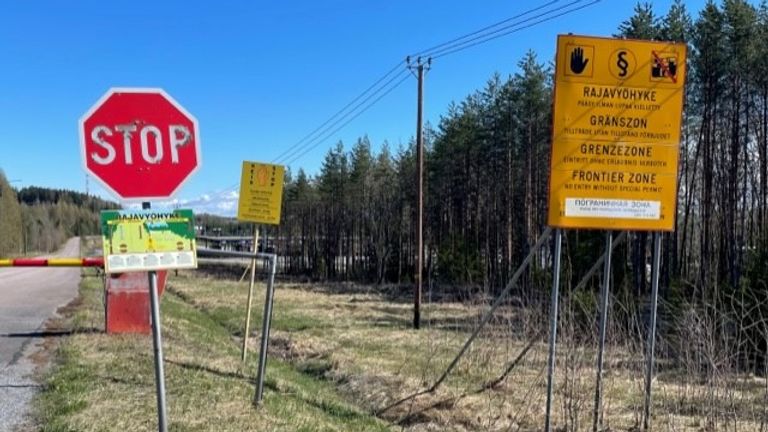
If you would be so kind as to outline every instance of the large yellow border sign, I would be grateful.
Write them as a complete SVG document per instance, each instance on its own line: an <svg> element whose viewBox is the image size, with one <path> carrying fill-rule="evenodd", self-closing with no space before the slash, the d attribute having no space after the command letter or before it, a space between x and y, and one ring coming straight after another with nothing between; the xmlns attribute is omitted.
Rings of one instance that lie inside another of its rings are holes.
<svg viewBox="0 0 768 432"><path fill-rule="evenodd" d="M682 44L560 35L558 39L549 197L548 223L552 226L567 228L581 228L672 231L675 223L677 171L686 63L686 46Z"/></svg>

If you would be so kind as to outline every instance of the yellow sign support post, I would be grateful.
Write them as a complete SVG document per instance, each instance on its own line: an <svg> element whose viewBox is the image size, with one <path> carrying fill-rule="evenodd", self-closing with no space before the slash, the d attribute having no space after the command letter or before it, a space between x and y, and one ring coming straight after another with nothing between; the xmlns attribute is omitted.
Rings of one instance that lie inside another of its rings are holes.
<svg viewBox="0 0 768 432"><path fill-rule="evenodd" d="M549 225L562 228L579 228L671 231L675 227L677 171L686 63L686 45L680 44L562 35L558 38L548 219Z"/></svg>
<svg viewBox="0 0 768 432"><path fill-rule="evenodd" d="M237 220L253 222L253 253L258 252L259 230L260 223L279 225L282 205L282 197L285 166L243 161L242 168ZM250 328L251 305L255 281L256 263L256 258L253 258L250 264L251 269L242 352L242 361L246 362L247 352L247 346ZM267 329L262 329L262 333L266 334Z"/></svg>

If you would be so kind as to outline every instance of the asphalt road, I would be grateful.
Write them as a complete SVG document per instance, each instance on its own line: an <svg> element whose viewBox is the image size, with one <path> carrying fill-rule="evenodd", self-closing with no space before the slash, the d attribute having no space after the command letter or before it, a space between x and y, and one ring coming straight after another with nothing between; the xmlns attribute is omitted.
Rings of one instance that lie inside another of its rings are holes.
<svg viewBox="0 0 768 432"><path fill-rule="evenodd" d="M31 400L40 387L33 377L35 366L30 356L41 349L44 333L44 324L49 318L54 317L58 308L67 304L76 297L80 278L80 270L76 268L0 268L0 432L9 432L25 425L29 413ZM69 240L55 256L70 257L79 256L79 239L75 238Z"/></svg>

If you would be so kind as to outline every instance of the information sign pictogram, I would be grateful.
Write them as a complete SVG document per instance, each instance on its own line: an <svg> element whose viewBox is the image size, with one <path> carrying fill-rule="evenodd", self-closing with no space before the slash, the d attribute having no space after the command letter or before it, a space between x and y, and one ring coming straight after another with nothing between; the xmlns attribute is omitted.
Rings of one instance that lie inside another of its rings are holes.
<svg viewBox="0 0 768 432"><path fill-rule="evenodd" d="M549 197L549 224L556 227L643 230L674 230L677 170L685 76L686 45L682 44L560 35L558 40Z"/></svg>
<svg viewBox="0 0 768 432"><path fill-rule="evenodd" d="M242 170L237 220L278 225L280 222L285 166L244 161L242 165Z"/></svg>

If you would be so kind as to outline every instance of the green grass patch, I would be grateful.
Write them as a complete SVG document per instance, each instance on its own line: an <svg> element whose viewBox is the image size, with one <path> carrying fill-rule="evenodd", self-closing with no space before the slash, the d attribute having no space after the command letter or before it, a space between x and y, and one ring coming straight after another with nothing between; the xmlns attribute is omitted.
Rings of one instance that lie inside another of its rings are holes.
<svg viewBox="0 0 768 432"><path fill-rule="evenodd" d="M320 376L323 366L317 362L300 367L273 357L269 359L264 404L258 408L252 406L258 354L252 352L247 363L241 365L239 341L232 331L242 324L241 314L221 307L206 309L170 291L163 296L161 308L162 313L169 428L174 431L388 431L388 425L347 400L332 383ZM151 337L141 335L108 336L92 328L103 329L102 283L100 278L86 277L81 286L81 302L71 319L76 333L63 342L58 351L57 362L47 378L45 389L37 400L37 412L43 432L80 431L157 431L157 418ZM299 317L286 324L285 328L307 327Z"/></svg>

